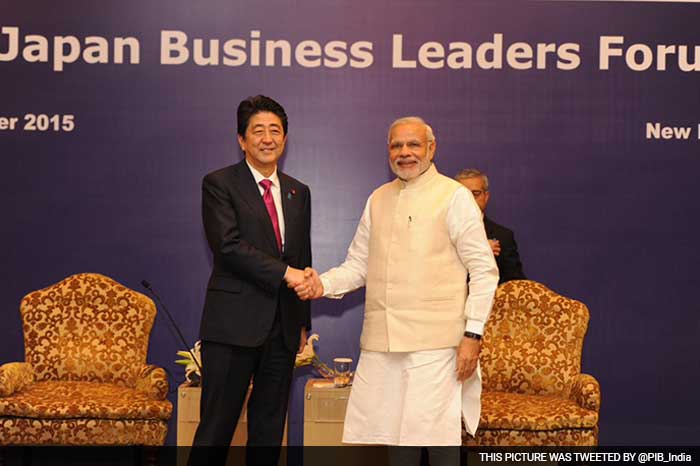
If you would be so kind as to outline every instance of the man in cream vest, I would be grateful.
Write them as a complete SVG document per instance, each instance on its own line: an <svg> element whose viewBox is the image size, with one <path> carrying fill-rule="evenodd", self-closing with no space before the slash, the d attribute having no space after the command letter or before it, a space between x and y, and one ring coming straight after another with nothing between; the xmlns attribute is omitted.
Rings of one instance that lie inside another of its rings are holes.
<svg viewBox="0 0 700 466"><path fill-rule="evenodd" d="M490 311L498 279L498 271L484 231L481 213L470 191L456 181L440 174L433 163L436 145L432 129L418 116L397 119L390 127L388 139L389 163L397 178L375 190L368 200L344 264L319 275L307 268L307 281L295 288L302 300L324 297L337 298L366 285L365 313L360 343L361 352L346 413L343 442L353 444L378 444L407 447L445 447L461 445L461 415L469 432L474 434L479 420L481 384L478 362L481 334ZM432 465L459 464L459 450L454 448L428 448ZM390 453L392 464L419 465L420 448L393 448Z"/></svg>

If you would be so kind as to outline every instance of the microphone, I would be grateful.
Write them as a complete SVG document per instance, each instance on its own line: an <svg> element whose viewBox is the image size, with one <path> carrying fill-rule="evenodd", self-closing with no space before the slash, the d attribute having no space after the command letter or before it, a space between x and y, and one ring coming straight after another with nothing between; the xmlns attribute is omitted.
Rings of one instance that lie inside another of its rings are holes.
<svg viewBox="0 0 700 466"><path fill-rule="evenodd" d="M141 281L142 286L148 290L156 299L162 309L164 310L172 325L175 329L182 343L192 357L193 361L199 370L202 375L202 369L197 359L194 354L190 348L183 335L172 316L165 305L163 303L158 295L152 288L149 282L145 280Z"/></svg>

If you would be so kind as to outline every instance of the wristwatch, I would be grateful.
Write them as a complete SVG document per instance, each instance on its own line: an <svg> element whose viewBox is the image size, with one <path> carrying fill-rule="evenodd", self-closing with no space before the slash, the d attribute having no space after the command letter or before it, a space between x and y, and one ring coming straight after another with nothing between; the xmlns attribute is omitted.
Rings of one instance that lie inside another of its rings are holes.
<svg viewBox="0 0 700 466"><path fill-rule="evenodd" d="M464 337L471 338L471 339L480 340L482 339L482 335L473 332L467 331L464 332Z"/></svg>

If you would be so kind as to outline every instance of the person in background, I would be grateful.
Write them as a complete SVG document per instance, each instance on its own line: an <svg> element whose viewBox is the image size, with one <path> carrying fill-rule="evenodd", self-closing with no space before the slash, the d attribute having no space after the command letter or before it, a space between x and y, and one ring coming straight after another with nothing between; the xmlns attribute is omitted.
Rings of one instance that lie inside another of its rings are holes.
<svg viewBox="0 0 700 466"><path fill-rule="evenodd" d="M517 247L513 231L489 219L485 214L486 209L490 198L489 183L487 175L477 169L463 169L454 177L471 192L483 215L483 221L489 243L495 257L499 272L499 284L512 280L521 279L526 279Z"/></svg>

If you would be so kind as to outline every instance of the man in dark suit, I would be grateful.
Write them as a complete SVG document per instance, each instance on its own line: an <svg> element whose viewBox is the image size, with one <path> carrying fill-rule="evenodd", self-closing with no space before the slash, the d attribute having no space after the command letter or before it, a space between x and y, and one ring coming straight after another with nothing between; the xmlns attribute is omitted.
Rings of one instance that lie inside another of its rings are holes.
<svg viewBox="0 0 700 466"><path fill-rule="evenodd" d="M457 174L455 179L469 189L472 193L476 202L482 211L486 234L494 254L499 271L499 284L512 280L525 278L513 231L493 221L484 215L490 196L488 178L485 174L475 169L464 169Z"/></svg>
<svg viewBox="0 0 700 466"><path fill-rule="evenodd" d="M311 265L310 226L310 192L307 186L277 170L277 163L285 148L288 125L285 110L272 99L260 95L243 100L238 107L238 142L245 156L243 161L205 175L203 182L203 221L207 239L213 254L213 269L208 283L200 331L202 342L202 395L200 407L200 423L192 445L229 447L251 380L254 386L248 403L248 447L264 446L269 448L247 449L248 464L276 464L283 434L295 355L305 344L307 331L311 329L309 303L299 300L294 290L287 287L303 282L303 269ZM190 464L223 464L228 449L196 448L190 459Z"/></svg>

